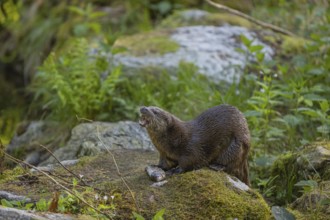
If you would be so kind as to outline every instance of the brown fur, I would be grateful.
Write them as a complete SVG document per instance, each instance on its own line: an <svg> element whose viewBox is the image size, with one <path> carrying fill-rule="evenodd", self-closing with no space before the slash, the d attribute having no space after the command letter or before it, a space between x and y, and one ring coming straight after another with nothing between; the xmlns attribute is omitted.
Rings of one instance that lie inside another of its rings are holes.
<svg viewBox="0 0 330 220"><path fill-rule="evenodd" d="M174 173L179 173L207 166L212 166L223 167L226 172L235 176L245 183L249 185L248 168L248 164L247 159L250 146L250 135L247 123L243 115L237 108L227 105L220 105L207 110L191 121L182 121L173 115L157 107L141 107L140 111L141 113L140 124L145 127L153 143L160 154L159 167L165 170L170 170Z"/></svg>

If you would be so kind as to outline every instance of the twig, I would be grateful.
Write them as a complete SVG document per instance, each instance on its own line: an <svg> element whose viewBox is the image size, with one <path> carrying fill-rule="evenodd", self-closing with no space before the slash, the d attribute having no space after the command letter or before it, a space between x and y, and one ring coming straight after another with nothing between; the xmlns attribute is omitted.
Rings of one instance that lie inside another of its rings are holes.
<svg viewBox="0 0 330 220"><path fill-rule="evenodd" d="M106 213L103 212L99 210L93 206L91 205L87 202L81 197L77 195L71 190L69 189L65 186L60 183L48 174L47 173L32 165L28 163L18 159L6 153L2 150L3 152L8 158L9 159L19 164L22 163L25 165L38 171L46 176L56 184L60 186L63 189L74 196L86 205L88 206L99 213L106 216L111 219L112 219L112 217Z"/></svg>
<svg viewBox="0 0 330 220"><path fill-rule="evenodd" d="M210 0L206 0L207 3L219 9L227 12L232 14L243 18L256 24L265 28L267 28L279 33L281 33L290 36L296 36L295 34L291 32L280 27L276 26L272 24L266 23L262 21L256 19L250 16L239 11L223 5L221 4L216 3Z"/></svg>
<svg viewBox="0 0 330 220"><path fill-rule="evenodd" d="M64 169L77 178L86 186L89 186L81 177L71 171L62 164L59 160L47 147L40 144L41 148L42 147L50 153L54 158Z"/></svg>
<svg viewBox="0 0 330 220"><path fill-rule="evenodd" d="M113 154L107 147L102 140L101 140L99 131L99 127L97 125L97 136L99 140L103 146L111 156L114 162L117 172L117 173L130 193L132 198L134 202L138 212L139 212L139 207L134 195L132 191L128 185L126 181L122 175L119 168L115 158Z"/></svg>
<svg viewBox="0 0 330 220"><path fill-rule="evenodd" d="M85 120L83 121L93 122L93 120L85 118L82 118L77 115L76 116L76 117L78 121Z"/></svg>

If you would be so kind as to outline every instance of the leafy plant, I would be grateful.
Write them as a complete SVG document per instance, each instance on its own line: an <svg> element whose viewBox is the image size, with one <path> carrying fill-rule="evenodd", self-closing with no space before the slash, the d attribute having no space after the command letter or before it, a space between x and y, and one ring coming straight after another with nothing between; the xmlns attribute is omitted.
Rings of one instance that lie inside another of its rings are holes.
<svg viewBox="0 0 330 220"><path fill-rule="evenodd" d="M88 48L86 39L74 39L68 43L68 47L61 55L51 54L40 68L38 73L35 78L31 91L34 92L34 104L42 106L42 110L48 112L49 116L56 120L67 121L73 121L76 116L91 119L109 118L109 114L103 115L100 114L111 111L113 107L113 101L114 91L120 75L121 71L120 67L113 68L110 72L108 69L107 62L102 57L98 56L97 52L93 54Z"/></svg>
<svg viewBox="0 0 330 220"><path fill-rule="evenodd" d="M148 69L143 69L139 74L134 75L134 81L129 77L121 82L118 88L121 99L123 101L121 108L128 109L122 112L135 112L137 106L146 105L152 105L161 107L167 110L181 118L187 120L192 118L207 108L221 103L221 88L209 80L204 76L198 73L198 70L196 66L190 63L181 62L175 76L173 75L166 70L152 67ZM128 116L134 118L136 114Z"/></svg>

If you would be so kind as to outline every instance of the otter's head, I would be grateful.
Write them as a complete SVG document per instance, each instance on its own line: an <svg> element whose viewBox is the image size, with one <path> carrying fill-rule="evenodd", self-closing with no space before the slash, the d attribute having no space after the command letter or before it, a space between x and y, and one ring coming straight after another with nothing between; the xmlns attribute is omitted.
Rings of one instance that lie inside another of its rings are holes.
<svg viewBox="0 0 330 220"><path fill-rule="evenodd" d="M161 131L165 130L172 121L173 118L171 114L157 107L152 106L148 107L143 107L140 108L141 117L140 115L140 117L139 124L149 130L157 131Z"/></svg>

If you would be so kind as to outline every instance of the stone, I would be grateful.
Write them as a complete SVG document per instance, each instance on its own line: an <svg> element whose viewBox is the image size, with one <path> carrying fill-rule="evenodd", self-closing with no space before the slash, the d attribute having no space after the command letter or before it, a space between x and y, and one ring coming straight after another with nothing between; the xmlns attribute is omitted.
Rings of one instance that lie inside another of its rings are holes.
<svg viewBox="0 0 330 220"><path fill-rule="evenodd" d="M60 161L76 159L85 156L89 156L96 155L102 152L107 152L107 150L120 149L132 149L155 150L145 130L136 122L123 121L117 123L97 122L80 124L73 128L71 138L65 146L55 151L54 154ZM41 166L56 163L56 160L52 157L51 157L40 164Z"/></svg>
<svg viewBox="0 0 330 220"><path fill-rule="evenodd" d="M317 144L314 148L310 150L306 150L305 153L298 157L297 160L298 165L302 166L306 166L306 168L310 171L318 170L327 165L328 163L329 165L329 170L330 168L330 149L327 148L321 144Z"/></svg>
<svg viewBox="0 0 330 220"><path fill-rule="evenodd" d="M16 209L14 208L4 207L0 205L0 219L5 220L14 220L12 219L19 220L47 220L47 218L42 217L35 214L31 212L23 210Z"/></svg>
<svg viewBox="0 0 330 220"><path fill-rule="evenodd" d="M242 27L226 25L227 26L197 26L179 27L171 31L168 37L180 46L175 52L171 52L160 55L154 54L150 55L136 56L126 53L120 53L113 55L113 60L116 65L123 65L124 68L141 68L149 66L158 66L172 71L176 69L181 61L192 63L198 67L200 73L206 75L212 80L223 81L230 83L237 82L243 72L242 70L250 59L255 59L254 55L242 53L237 50L240 49L247 53L247 49L239 39L241 35L245 35L248 39L253 40L252 45L260 45L264 48L261 50L265 55L265 59L270 60L274 52L272 48L260 40L255 32L251 31L246 28Z"/></svg>
<svg viewBox="0 0 330 220"><path fill-rule="evenodd" d="M23 196L16 195L6 191L0 191L0 200L3 199L7 200L8 201L18 201L27 202L31 202L31 199L27 197Z"/></svg>
<svg viewBox="0 0 330 220"><path fill-rule="evenodd" d="M296 219L293 214L292 214L283 207L277 206L273 206L271 209L273 215L275 220L294 220Z"/></svg>
<svg viewBox="0 0 330 220"><path fill-rule="evenodd" d="M46 166L41 166L37 167L38 169L32 168L29 170L33 173L38 172L40 171L38 170L46 172L50 172L54 171L54 169L61 166L61 165L57 163L55 164L49 164ZM61 161L61 164L66 167L75 165L76 164L79 162L79 159L74 159L76 160L69 160Z"/></svg>
<svg viewBox="0 0 330 220"><path fill-rule="evenodd" d="M227 176L228 180L234 187L243 191L248 191L250 189L249 186L242 182L238 179L236 177L235 179L229 176Z"/></svg>
<svg viewBox="0 0 330 220"><path fill-rule="evenodd" d="M37 165L41 162L49 157L49 153L39 145L47 146L47 148L52 151L57 148L59 143L64 140L67 135L65 134L66 132L60 129L60 124L56 122L48 121L23 121L18 127L14 136L11 140L6 149L6 152L16 157L21 158L26 162L33 165ZM57 134L61 133L61 135Z"/></svg>
<svg viewBox="0 0 330 220"><path fill-rule="evenodd" d="M77 219L79 218L72 217L68 215L53 213L38 213L38 214L31 211L22 210L14 208L4 207L0 205L0 219L3 220L14 220L12 219L19 220L72 220Z"/></svg>

